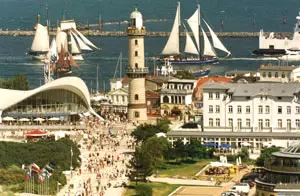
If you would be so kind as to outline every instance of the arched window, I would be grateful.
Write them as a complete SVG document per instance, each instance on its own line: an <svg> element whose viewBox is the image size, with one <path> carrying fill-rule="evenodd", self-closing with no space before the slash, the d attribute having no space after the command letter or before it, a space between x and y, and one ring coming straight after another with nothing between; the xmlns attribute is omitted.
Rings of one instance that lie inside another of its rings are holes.
<svg viewBox="0 0 300 196"><path fill-rule="evenodd" d="M135 100L138 100L139 98L138 94L135 94Z"/></svg>
<svg viewBox="0 0 300 196"><path fill-rule="evenodd" d="M135 56L138 56L138 51L135 51Z"/></svg>
<svg viewBox="0 0 300 196"><path fill-rule="evenodd" d="M135 45L138 45L138 40L135 40Z"/></svg>
<svg viewBox="0 0 300 196"><path fill-rule="evenodd" d="M138 63L135 63L135 68L138 68Z"/></svg>
<svg viewBox="0 0 300 196"><path fill-rule="evenodd" d="M164 96L163 99L163 103L169 103L169 97L168 96Z"/></svg>

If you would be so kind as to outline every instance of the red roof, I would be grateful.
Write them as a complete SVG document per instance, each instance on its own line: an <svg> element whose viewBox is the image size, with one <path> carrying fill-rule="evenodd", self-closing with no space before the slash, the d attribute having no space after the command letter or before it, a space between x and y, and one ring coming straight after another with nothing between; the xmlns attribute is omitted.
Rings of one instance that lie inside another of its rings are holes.
<svg viewBox="0 0 300 196"><path fill-rule="evenodd" d="M47 135L47 132L45 132L38 130L33 130L26 133L27 136L40 136Z"/></svg>
<svg viewBox="0 0 300 196"><path fill-rule="evenodd" d="M228 83L233 79L231 78L223 77L213 76L211 77L206 77L198 79L196 86L194 90L194 93L198 91L198 88L205 84L205 83L210 81L217 82L223 82Z"/></svg>

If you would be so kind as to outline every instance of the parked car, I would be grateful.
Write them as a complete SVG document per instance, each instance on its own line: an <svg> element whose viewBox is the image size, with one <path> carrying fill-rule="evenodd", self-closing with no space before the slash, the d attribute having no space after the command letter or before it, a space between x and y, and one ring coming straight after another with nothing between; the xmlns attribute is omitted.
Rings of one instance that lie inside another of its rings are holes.
<svg viewBox="0 0 300 196"><path fill-rule="evenodd" d="M236 192L230 191L226 191L228 192L224 192L220 195L223 196L239 196Z"/></svg>
<svg viewBox="0 0 300 196"><path fill-rule="evenodd" d="M231 191L239 193L246 193L248 194L250 190L250 188L249 184L245 183L242 183L238 184L232 187L229 191Z"/></svg>

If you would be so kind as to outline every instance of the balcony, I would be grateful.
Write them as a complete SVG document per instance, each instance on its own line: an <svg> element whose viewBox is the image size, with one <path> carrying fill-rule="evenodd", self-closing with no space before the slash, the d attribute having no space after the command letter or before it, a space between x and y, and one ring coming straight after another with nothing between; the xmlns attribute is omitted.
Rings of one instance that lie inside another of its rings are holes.
<svg viewBox="0 0 300 196"><path fill-rule="evenodd" d="M139 68L135 68L127 67L126 72L127 70L127 74L136 74L134 73L139 74L147 74L149 71L148 67Z"/></svg>
<svg viewBox="0 0 300 196"><path fill-rule="evenodd" d="M276 171L276 172L285 173L295 173L300 174L300 167L298 166L286 166L276 165L272 165L270 161L265 161L264 165L267 170Z"/></svg>
<svg viewBox="0 0 300 196"><path fill-rule="evenodd" d="M147 28L143 27L140 29L133 27L128 27L127 31L128 35L137 35L144 36L146 33L146 29Z"/></svg>
<svg viewBox="0 0 300 196"><path fill-rule="evenodd" d="M191 89L171 89L163 88L162 90L161 88L161 93L170 94L192 94L193 92L193 90Z"/></svg>

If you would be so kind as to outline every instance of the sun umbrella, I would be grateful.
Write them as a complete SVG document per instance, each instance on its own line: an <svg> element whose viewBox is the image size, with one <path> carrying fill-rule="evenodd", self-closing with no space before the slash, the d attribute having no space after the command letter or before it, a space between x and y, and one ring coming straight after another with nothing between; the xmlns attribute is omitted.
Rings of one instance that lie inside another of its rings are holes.
<svg viewBox="0 0 300 196"><path fill-rule="evenodd" d="M9 116L5 117L1 120L6 121L14 121L16 120L12 117L7 117Z"/></svg>
<svg viewBox="0 0 300 196"><path fill-rule="evenodd" d="M54 121L59 121L60 119L56 117L52 117L47 120Z"/></svg>
<svg viewBox="0 0 300 196"><path fill-rule="evenodd" d="M41 118L37 117L39 118L34 119L34 121L38 121L41 122L45 120L46 119Z"/></svg>
<svg viewBox="0 0 300 196"><path fill-rule="evenodd" d="M17 121L23 122L26 122L31 121L27 118L22 118Z"/></svg>

